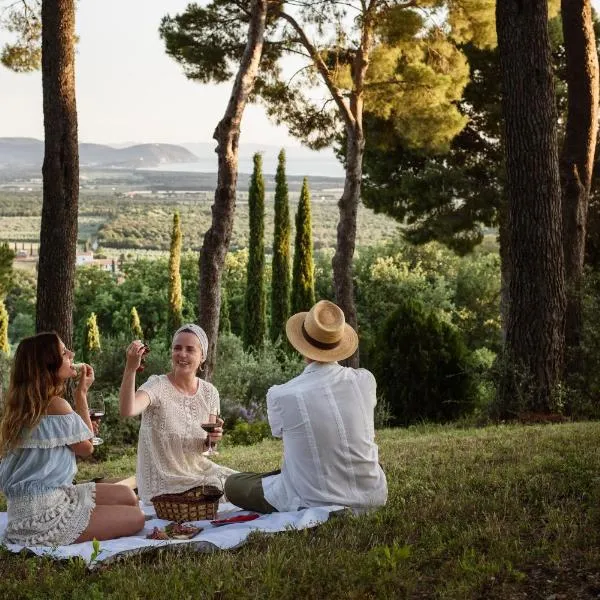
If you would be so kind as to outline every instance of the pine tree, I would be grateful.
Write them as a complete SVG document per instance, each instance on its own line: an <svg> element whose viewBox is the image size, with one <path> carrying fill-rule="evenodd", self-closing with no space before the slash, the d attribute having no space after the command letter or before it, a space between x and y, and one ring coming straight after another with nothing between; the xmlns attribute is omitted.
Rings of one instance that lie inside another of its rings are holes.
<svg viewBox="0 0 600 600"><path fill-rule="evenodd" d="M143 339L143 332L138 312L135 306L133 306L130 313L131 317L130 327L134 338L137 339Z"/></svg>
<svg viewBox="0 0 600 600"><path fill-rule="evenodd" d="M291 228L289 212L288 190L285 171L285 165L286 159L285 152L282 148L279 154L276 176L276 186L274 204L274 233L272 267L271 321L270 328L271 340L276 341L278 337L285 337L285 326L290 310L291 260L290 242L291 238Z"/></svg>
<svg viewBox="0 0 600 600"><path fill-rule="evenodd" d="M175 212L173 219L169 260L169 276L167 330L167 343L170 345L173 334L181 325L183 321L182 312L182 288L180 271L181 255L182 237L179 213Z"/></svg>
<svg viewBox="0 0 600 600"><path fill-rule="evenodd" d="M307 179L304 178L295 222L296 226L296 232L294 254L291 305L292 313L309 310L315 302L314 268L310 196Z"/></svg>
<svg viewBox="0 0 600 600"><path fill-rule="evenodd" d="M7 311L5 305L4 301L0 301L0 351L8 356L10 353L10 347L8 335L9 316Z"/></svg>
<svg viewBox="0 0 600 600"><path fill-rule="evenodd" d="M84 337L83 352L84 362L89 362L93 354L94 353L101 350L100 332L98 327L96 314L92 312L86 322L84 333Z"/></svg>
<svg viewBox="0 0 600 600"><path fill-rule="evenodd" d="M265 261L264 246L264 221L265 203L264 181L262 173L262 156L258 152L253 156L254 164L254 169L251 180L248 199L249 211L249 255L247 271L247 282L245 300L245 310L243 339L245 349L262 347L266 329L266 312L264 286L264 265Z"/></svg>

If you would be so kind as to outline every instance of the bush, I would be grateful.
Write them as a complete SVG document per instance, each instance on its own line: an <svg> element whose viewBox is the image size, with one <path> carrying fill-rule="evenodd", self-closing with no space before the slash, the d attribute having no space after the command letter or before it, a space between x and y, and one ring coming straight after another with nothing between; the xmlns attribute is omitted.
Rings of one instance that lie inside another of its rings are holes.
<svg viewBox="0 0 600 600"><path fill-rule="evenodd" d="M388 404L397 423L408 424L418 421L446 422L459 417L471 411L476 401L476 389L469 367L469 353L460 334L456 328L414 300L403 300L385 323L377 338L373 352L374 370L379 386L379 390Z"/></svg>
<svg viewBox="0 0 600 600"><path fill-rule="evenodd" d="M217 364L213 381L219 392L221 400L221 410L224 415L230 412L237 406L252 408L258 418L266 413L266 393L271 386L285 382L299 374L304 366L302 359L298 354L291 355L286 352L284 342L273 343L266 339L262 350L245 352L240 338L233 334L222 333L219 338Z"/></svg>
<svg viewBox="0 0 600 600"><path fill-rule="evenodd" d="M227 443L233 445L252 445L259 442L263 439L271 436L271 430L269 424L265 421L256 421L251 423L241 421L236 423L232 430L227 431L226 438Z"/></svg>

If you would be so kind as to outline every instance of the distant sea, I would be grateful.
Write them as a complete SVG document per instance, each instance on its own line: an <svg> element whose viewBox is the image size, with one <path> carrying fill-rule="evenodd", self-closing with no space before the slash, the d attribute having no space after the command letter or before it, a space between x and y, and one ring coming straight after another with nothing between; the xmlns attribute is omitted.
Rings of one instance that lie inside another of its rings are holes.
<svg viewBox="0 0 600 600"><path fill-rule="evenodd" d="M301 157L288 160L286 164L286 174L293 176L304 176L309 177L313 176L343 178L345 174L341 164L333 158L322 158L318 159ZM201 159L197 162L187 163L176 163L161 165L141 170L172 172L193 172L216 173L218 165L216 154L214 159ZM272 158L263 156L263 173L267 175L274 175L277 167L276 157ZM252 174L253 166L252 157L242 157L239 161L238 172Z"/></svg>

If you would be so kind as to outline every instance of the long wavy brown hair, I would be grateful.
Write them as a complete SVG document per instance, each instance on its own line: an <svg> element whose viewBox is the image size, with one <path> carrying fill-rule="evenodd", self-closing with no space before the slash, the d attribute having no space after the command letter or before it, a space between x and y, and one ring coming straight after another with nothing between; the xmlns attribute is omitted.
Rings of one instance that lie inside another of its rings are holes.
<svg viewBox="0 0 600 600"><path fill-rule="evenodd" d="M6 395L0 420L0 457L17 446L24 429L30 430L36 427L46 412L51 398L63 392L64 384L57 376L63 360L61 353L59 336L54 332L45 332L23 339L18 345L12 365L9 387Z"/></svg>

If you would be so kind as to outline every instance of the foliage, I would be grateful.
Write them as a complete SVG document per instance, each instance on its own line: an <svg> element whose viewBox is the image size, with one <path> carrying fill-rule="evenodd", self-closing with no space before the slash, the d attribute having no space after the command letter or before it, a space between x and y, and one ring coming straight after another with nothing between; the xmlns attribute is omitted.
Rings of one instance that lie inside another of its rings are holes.
<svg viewBox="0 0 600 600"><path fill-rule="evenodd" d="M140 320L139 315L135 306L133 306L130 313L131 317L131 322L130 329L134 339L143 339L143 332Z"/></svg>
<svg viewBox="0 0 600 600"><path fill-rule="evenodd" d="M0 352L1 352L8 356L10 353L10 348L8 332L9 326L9 318L4 301L0 299Z"/></svg>
<svg viewBox="0 0 600 600"><path fill-rule="evenodd" d="M274 344L267 339L263 347L258 351L246 352L239 337L231 334L222 334L219 339L217 364L212 381L219 391L221 399L221 411L227 413L237 406L251 407L260 414L266 415L266 393L271 386L285 382L299 374L303 367L302 358L296 354L290 355L280 341Z"/></svg>
<svg viewBox="0 0 600 600"><path fill-rule="evenodd" d="M0 56L0 61L6 67L16 72L29 72L39 70L41 66L41 33L42 29L41 16L41 0L25 0L21 2L14 2L4 8L0 22L0 26L10 33L18 35L16 40L3 46Z"/></svg>
<svg viewBox="0 0 600 600"><path fill-rule="evenodd" d="M279 154L276 176L275 207L272 268L270 337L272 341L276 341L279 337L285 338L285 325L290 313L291 261L291 251L290 247L291 233L291 226L289 212L288 189L285 172L285 152L282 148Z"/></svg>
<svg viewBox="0 0 600 600"><path fill-rule="evenodd" d="M221 290L221 300L219 322L219 332L231 333L231 328L230 309L227 288L223 287Z"/></svg>
<svg viewBox="0 0 600 600"><path fill-rule="evenodd" d="M291 307L292 313L309 310L315 302L314 264L313 259L312 225L311 212L311 202L307 179L305 177L300 195L296 216L296 230L293 265L291 301Z"/></svg>
<svg viewBox="0 0 600 600"><path fill-rule="evenodd" d="M180 268L181 262L181 255L182 237L179 213L175 212L173 216L173 227L171 237L171 243L169 257L168 272L169 276L167 321L166 325L167 331L167 340L169 344L175 331L181 326L183 321L182 310L183 303L182 298L182 288Z"/></svg>
<svg viewBox="0 0 600 600"><path fill-rule="evenodd" d="M256 421L251 423L240 421L234 424L233 429L227 430L227 434L225 438L227 444L236 445L243 445L248 446L259 443L262 440L271 436L271 430L267 421Z"/></svg>
<svg viewBox="0 0 600 600"><path fill-rule="evenodd" d="M11 343L15 343L26 337L35 333L36 280L35 274L20 269L13 271L12 285L9 289L5 298L5 303L9 318L9 338Z"/></svg>
<svg viewBox="0 0 600 600"><path fill-rule="evenodd" d="M89 363L93 357L101 348L100 332L98 327L96 314L92 312L86 321L84 342L83 345L83 358L84 362Z"/></svg>
<svg viewBox="0 0 600 600"><path fill-rule="evenodd" d="M583 289L584 325L581 347L581 368L576 377L570 377L568 383L567 397L565 412L572 415L576 418L600 418L600 273L589 268L584 273Z"/></svg>
<svg viewBox="0 0 600 600"><path fill-rule="evenodd" d="M9 246L7 242L0 244L0 298L5 298L13 283L13 261L15 257L15 254Z"/></svg>
<svg viewBox="0 0 600 600"><path fill-rule="evenodd" d="M106 448L116 447L120 447L124 445L137 445L140 422L140 417L127 418L120 415L119 402L119 398L117 393L105 393L103 396L105 403L105 414L102 420L102 431L101 435L106 445ZM94 387L91 393L95 393Z"/></svg>
<svg viewBox="0 0 600 600"><path fill-rule="evenodd" d="M366 108L365 127L368 132L364 158L363 198L365 205L391 216L407 225L404 234L411 242L422 243L437 239L463 255L482 242L487 227L497 227L500 220L505 175L500 126L501 122L499 56L494 44L461 43L460 49L467 59L472 74L456 107L467 121L465 127L452 140L448 148L416 146L410 142L404 131L392 128L387 117ZM556 17L549 24L557 81L557 104L561 113L565 115L566 101L564 55L560 18ZM467 13L477 8L472 4L464 7ZM549 14L556 14L557 7L554 1ZM345 150L341 144L337 154L342 154Z"/></svg>
<svg viewBox="0 0 600 600"><path fill-rule="evenodd" d="M395 418L398 423L409 424L420 420L446 422L468 413L473 408L476 398L472 377L468 370L468 351L458 330L416 301L408 298L400 301L398 307L385 322L376 340L377 344L373 358L375 372L380 392L388 402Z"/></svg>
<svg viewBox="0 0 600 600"><path fill-rule="evenodd" d="M265 263L264 240L264 216L265 208L264 181L262 171L262 157L259 152L253 156L254 166L248 198L250 221L250 237L246 284L243 335L244 345L246 349L254 348L259 349L263 344L266 331L266 305L264 281Z"/></svg>

